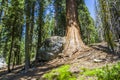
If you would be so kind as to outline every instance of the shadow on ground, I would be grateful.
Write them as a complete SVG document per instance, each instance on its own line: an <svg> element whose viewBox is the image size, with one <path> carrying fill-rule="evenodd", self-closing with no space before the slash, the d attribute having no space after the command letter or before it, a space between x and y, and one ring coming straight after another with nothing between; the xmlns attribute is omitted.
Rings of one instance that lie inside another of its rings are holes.
<svg viewBox="0 0 120 80"><path fill-rule="evenodd" d="M107 56L106 55L106 59L108 57L112 59L110 60L118 61L116 60L120 60L120 52L114 52L112 51L108 48L106 43L101 43L103 44L93 45L89 46L96 50L104 52Z"/></svg>
<svg viewBox="0 0 120 80"><path fill-rule="evenodd" d="M42 66L37 65L40 67L36 67L30 68L28 72L26 73L25 74L24 70L20 70L24 67L22 66L18 67L14 69L11 73L8 73L5 69L5 71L0 72L0 80L38 80L36 79L40 80L40 77L45 73L52 69L56 68L62 65L62 64L55 66L53 66L49 64L46 64Z"/></svg>

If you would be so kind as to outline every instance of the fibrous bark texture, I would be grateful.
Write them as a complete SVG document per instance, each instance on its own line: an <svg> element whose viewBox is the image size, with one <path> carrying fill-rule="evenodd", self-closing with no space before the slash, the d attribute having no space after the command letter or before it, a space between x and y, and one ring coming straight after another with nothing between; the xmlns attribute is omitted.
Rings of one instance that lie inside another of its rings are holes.
<svg viewBox="0 0 120 80"><path fill-rule="evenodd" d="M66 54L70 54L70 55L76 52L84 49L85 47L85 46L81 38L80 29L79 24L77 11L77 7L76 0L66 0L66 14L67 18L66 16L67 20L66 18L67 22L67 26L66 37L66 43L64 47L64 53Z"/></svg>

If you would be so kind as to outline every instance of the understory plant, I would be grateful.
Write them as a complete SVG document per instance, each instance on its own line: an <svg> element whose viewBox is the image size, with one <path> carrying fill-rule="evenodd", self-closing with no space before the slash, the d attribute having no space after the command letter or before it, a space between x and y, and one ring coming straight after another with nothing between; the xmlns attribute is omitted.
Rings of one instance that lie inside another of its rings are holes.
<svg viewBox="0 0 120 80"><path fill-rule="evenodd" d="M80 70L80 74L76 74L80 76L79 77L75 75L75 74L70 72L69 67L70 69L70 65L65 65L60 67L56 69L54 69L48 73L44 74L43 77L45 80L87 80L85 79L90 80L120 80L120 62L117 63L117 64L110 66L107 65L101 68L91 69L83 68Z"/></svg>
<svg viewBox="0 0 120 80"><path fill-rule="evenodd" d="M105 67L94 69L89 69L83 68L81 73L80 71L80 77L81 75L87 77L92 77L90 76L98 78L96 79L98 80L120 80L120 62L118 62L118 63L112 66L110 66L106 65Z"/></svg>
<svg viewBox="0 0 120 80"><path fill-rule="evenodd" d="M44 74L43 77L45 80L76 80L76 76L70 72L69 67L70 69L70 65L66 65L62 66L56 69L54 69L48 73Z"/></svg>

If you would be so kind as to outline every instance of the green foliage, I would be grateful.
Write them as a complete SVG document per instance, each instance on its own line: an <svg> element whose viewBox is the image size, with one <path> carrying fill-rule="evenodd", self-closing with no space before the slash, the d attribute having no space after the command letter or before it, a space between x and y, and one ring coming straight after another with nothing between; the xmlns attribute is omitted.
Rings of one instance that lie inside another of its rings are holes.
<svg viewBox="0 0 120 80"><path fill-rule="evenodd" d="M8 62L8 58L10 50L10 47L13 46L12 51L12 59L10 61L12 64L15 59L14 57L17 56L16 59L15 65L16 64L20 64L16 62L18 61L17 60L18 57L19 59L19 61L18 62L20 62L21 64L22 57L25 57L20 55L25 55L22 53L25 53L21 50L22 46L20 43L24 41L21 41L22 36L23 38L22 33L22 27L24 23L23 24L24 19L23 14L24 16L24 0L12 0L8 1L6 0L2 0L3 2L1 4L1 12L2 14L0 16L1 19L0 20L1 23L0 28L0 46L1 44L0 49L1 53L5 59L7 64ZM14 38L12 41L12 37L14 37ZM10 43L13 41L13 43L13 44ZM13 28L14 26L14 30Z"/></svg>
<svg viewBox="0 0 120 80"><path fill-rule="evenodd" d="M0 34L2 30L2 25L0 25Z"/></svg>
<svg viewBox="0 0 120 80"><path fill-rule="evenodd" d="M47 38L51 36L53 31L54 25L54 20L52 19L51 21L50 16L51 15L46 15L46 19L45 17L46 21L43 27L42 32L43 33L42 40L43 41ZM48 26L49 26L49 27L48 28Z"/></svg>
<svg viewBox="0 0 120 80"><path fill-rule="evenodd" d="M70 65L65 65L60 67L56 69L54 69L48 73L44 74L43 77L44 79L51 80L85 80L87 78L89 80L93 80L93 79L97 80L95 79L100 80L119 80L120 78L120 74L119 76L120 72L120 63L117 63L117 64L110 66L107 65L107 66L100 68L93 69L81 68L79 75L79 77L77 77L72 73L69 71Z"/></svg>
<svg viewBox="0 0 120 80"><path fill-rule="evenodd" d="M120 72L120 63L117 63L117 64L111 67L107 66L102 68L102 69L103 70L98 73L97 74L98 80L120 80L120 74L119 76Z"/></svg>
<svg viewBox="0 0 120 80"><path fill-rule="evenodd" d="M89 76L96 77L97 77L98 80L120 80L120 74L119 76L120 72L120 63L116 63L118 64L112 66L108 66L108 65L102 68L93 69L89 69L83 68L81 72L80 71L80 75L82 75L86 77L88 76L91 77Z"/></svg>
<svg viewBox="0 0 120 80"><path fill-rule="evenodd" d="M120 9L120 6L117 4L120 4L120 1L118 0L108 0L110 1L106 0L97 0L96 3L96 7L97 15L96 17L97 21L96 23L97 27L102 26L103 30L102 28L100 32L99 31L100 36L102 32L103 41L104 40L107 42L109 49L113 51L114 53L115 51L115 50L114 46L115 48L114 43L115 45L114 40L116 40L120 38L119 36L120 36L119 32L120 32L118 24L119 26L120 22L119 24L118 20L119 22L118 18L115 18L119 16L119 13L118 13Z"/></svg>
<svg viewBox="0 0 120 80"><path fill-rule="evenodd" d="M65 36L65 32L66 20L65 11L66 13L65 8L65 0L60 1L62 0L54 0L54 5L55 13L53 14L55 14L54 18L55 16L54 20L55 18L54 25L54 35L61 36Z"/></svg>
<svg viewBox="0 0 120 80"><path fill-rule="evenodd" d="M97 74L100 70L101 69L89 69L83 68L81 72L80 73L81 75L88 76L93 76Z"/></svg>
<svg viewBox="0 0 120 80"><path fill-rule="evenodd" d="M77 3L79 3L78 6L78 15L79 13L78 17L79 15L78 19L79 17L80 26L81 34L83 35L81 35L84 42L87 44L98 42L98 34L94 24L94 21L90 15L90 14L87 7L84 2L84 0L78 0Z"/></svg>
<svg viewBox="0 0 120 80"><path fill-rule="evenodd" d="M66 65L62 66L49 72L49 73L44 74L43 77L44 78L48 80L76 80L76 77L69 71L70 65Z"/></svg>

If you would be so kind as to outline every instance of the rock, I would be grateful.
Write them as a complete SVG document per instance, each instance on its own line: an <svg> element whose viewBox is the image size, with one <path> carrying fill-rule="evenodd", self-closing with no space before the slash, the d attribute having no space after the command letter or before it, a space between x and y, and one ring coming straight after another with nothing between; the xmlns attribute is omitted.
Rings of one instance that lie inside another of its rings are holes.
<svg viewBox="0 0 120 80"><path fill-rule="evenodd" d="M43 44L40 49L39 54L39 58L38 56L39 60L41 60L48 61L54 59L58 56L58 54L62 53L64 42L65 44L65 37L56 36L52 36L52 37L46 39L43 43Z"/></svg>
<svg viewBox="0 0 120 80"><path fill-rule="evenodd" d="M93 61L97 63L102 62L105 60L99 59L94 59Z"/></svg>
<svg viewBox="0 0 120 80"><path fill-rule="evenodd" d="M0 55L0 69L1 69L7 66L7 65L4 58Z"/></svg>

